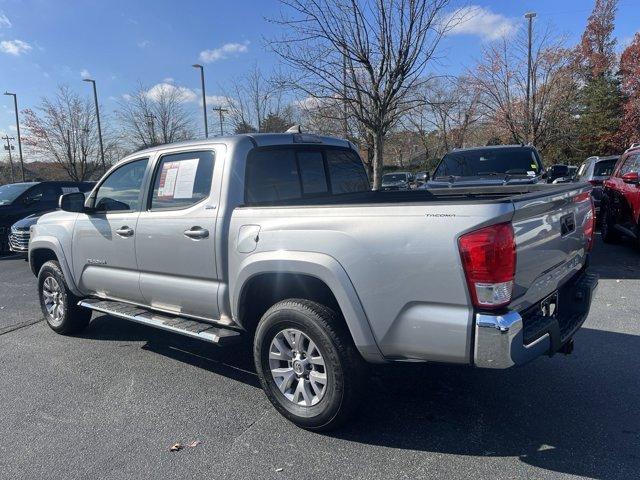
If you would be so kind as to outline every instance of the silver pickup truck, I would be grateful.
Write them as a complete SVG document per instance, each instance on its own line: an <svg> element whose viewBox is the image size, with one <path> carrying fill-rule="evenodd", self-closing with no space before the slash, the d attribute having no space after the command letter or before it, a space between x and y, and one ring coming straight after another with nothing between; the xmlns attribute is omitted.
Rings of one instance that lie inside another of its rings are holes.
<svg viewBox="0 0 640 480"><path fill-rule="evenodd" d="M286 418L307 429L324 430L336 427L349 416L366 386L366 365L385 362L438 362L502 369L558 352L570 353L573 335L587 316L598 277L587 273L588 255L593 239L593 211L588 184L503 186L379 192L370 190L365 170L355 147L345 140L303 134L266 134L237 136L161 146L127 156L103 176L86 200L80 192L61 196L60 211L43 216L33 228L28 252L31 269L37 277L42 311L51 329L62 334L74 334L87 326L93 310L224 346L246 338L252 343L257 374L270 401Z"/></svg>

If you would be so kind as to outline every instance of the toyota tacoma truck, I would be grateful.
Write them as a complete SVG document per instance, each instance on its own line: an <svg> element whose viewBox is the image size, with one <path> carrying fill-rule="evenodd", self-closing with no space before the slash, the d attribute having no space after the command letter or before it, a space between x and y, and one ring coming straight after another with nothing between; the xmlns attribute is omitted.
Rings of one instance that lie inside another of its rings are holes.
<svg viewBox="0 0 640 480"><path fill-rule="evenodd" d="M503 369L558 352L570 353L573 335L587 317L597 278L586 270L593 237L593 210L589 184L492 186L414 191L371 191L366 171L355 147L349 141L300 133L243 135L167 145L135 153L109 169L87 198L75 192L60 197L60 211L44 215L32 228L29 250L30 268L37 277L41 309L50 328L61 334L74 334L87 327L93 310L222 346L249 339L260 384L276 409L295 424L314 431L335 428L349 417L366 385L367 365L386 362L434 362Z"/></svg>

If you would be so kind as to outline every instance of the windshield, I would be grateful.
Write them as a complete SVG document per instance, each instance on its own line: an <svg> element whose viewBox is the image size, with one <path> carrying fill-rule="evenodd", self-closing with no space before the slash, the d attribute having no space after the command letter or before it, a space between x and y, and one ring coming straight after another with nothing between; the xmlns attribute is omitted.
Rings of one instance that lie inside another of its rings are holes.
<svg viewBox="0 0 640 480"><path fill-rule="evenodd" d="M33 185L26 183L20 183L18 184L9 184L0 186L0 206L10 204L25 191Z"/></svg>
<svg viewBox="0 0 640 480"><path fill-rule="evenodd" d="M498 175L512 175L537 176L540 171L540 163L534 151L529 149L515 147L513 148L496 148L478 149L446 153L433 176L436 177L447 177L452 176L456 177L469 176Z"/></svg>
<svg viewBox="0 0 640 480"><path fill-rule="evenodd" d="M382 179L383 182L397 182L406 181L407 175L407 174L402 173L400 174L385 174Z"/></svg>
<svg viewBox="0 0 640 480"><path fill-rule="evenodd" d="M594 167L594 176L610 176L613 172L617 159L611 159L613 160L601 161L596 163Z"/></svg>

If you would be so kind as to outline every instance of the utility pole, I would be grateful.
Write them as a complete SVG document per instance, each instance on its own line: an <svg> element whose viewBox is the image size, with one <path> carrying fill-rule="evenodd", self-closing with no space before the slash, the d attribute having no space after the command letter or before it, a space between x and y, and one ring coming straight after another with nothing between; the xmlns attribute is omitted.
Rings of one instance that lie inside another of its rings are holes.
<svg viewBox="0 0 640 480"><path fill-rule="evenodd" d="M13 137L9 137L8 134L1 138L6 141L7 144L4 149L8 151L10 167L11 178L11 182L13 183L15 182L15 178L14 169L12 158L12 154L11 152L14 147L10 144L10 141L15 139ZM24 180L24 175L23 177L23 182Z"/></svg>
<svg viewBox="0 0 640 480"><path fill-rule="evenodd" d="M343 113L343 137L347 140L348 134L348 125L347 102L347 54L346 49L343 49L343 63L342 67L343 71L343 99L342 103Z"/></svg>
<svg viewBox="0 0 640 480"><path fill-rule="evenodd" d="M101 161L103 172L103 174L106 170L106 166L104 156L103 140L102 135L99 108L97 93L96 84L95 80L87 78L86 77L83 81L92 83L96 115L98 131L99 138L99 142L101 157Z"/></svg>
<svg viewBox="0 0 640 480"><path fill-rule="evenodd" d="M203 108L204 124L205 134L205 138L208 138L208 127L207 114L206 99L205 86L204 69L202 65L198 64L193 64L192 67L200 69L201 82L202 96Z"/></svg>
<svg viewBox="0 0 640 480"><path fill-rule="evenodd" d="M526 134L530 143L533 143L533 114L531 110L531 87L532 65L532 24L533 20L536 16L536 12L529 12L524 15L528 20L528 61L527 80L526 103L526 124L527 130Z"/></svg>
<svg viewBox="0 0 640 480"><path fill-rule="evenodd" d="M16 125L17 135L18 139L19 155L21 169L21 173L22 181L25 182L25 177L24 164L21 143L21 137L20 130L18 109L17 100L17 94L5 91L4 95L13 96L14 102L14 106Z"/></svg>
<svg viewBox="0 0 640 480"><path fill-rule="evenodd" d="M213 107L212 109L213 111L217 111L219 114L220 130L220 134L222 137L223 133L223 113L229 112L228 111L228 109L225 109L219 106L217 107Z"/></svg>

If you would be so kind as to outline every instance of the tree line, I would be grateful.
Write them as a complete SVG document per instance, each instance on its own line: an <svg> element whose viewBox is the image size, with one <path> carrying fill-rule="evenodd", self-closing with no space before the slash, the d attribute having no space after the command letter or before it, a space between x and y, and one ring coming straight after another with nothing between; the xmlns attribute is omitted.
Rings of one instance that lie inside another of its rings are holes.
<svg viewBox="0 0 640 480"><path fill-rule="evenodd" d="M379 187L384 167L430 169L447 150L468 146L530 142L540 150L547 163L580 163L586 156L616 154L640 139L640 33L619 53L614 31L617 0L596 0L580 42L573 46L549 23L537 20L531 39L531 69L528 65L528 37L524 29L508 37L485 44L479 59L457 76L435 74L434 63L448 32L475 12L465 9L449 12L450 0L282 0L282 15L268 20L280 26L282 34L267 43L282 63L279 71L266 75L256 64L216 99L224 110L226 133L281 132L297 122L308 132L346 137L359 146L375 188ZM24 110L25 142L33 155L56 163L74 180L92 179L101 174L93 103L62 85L53 98L45 98L33 109ZM166 82L150 88L144 85L122 98L104 134L106 163L111 164L127 153L155 145L196 138L199 130L193 112L185 106L185 89Z"/></svg>

